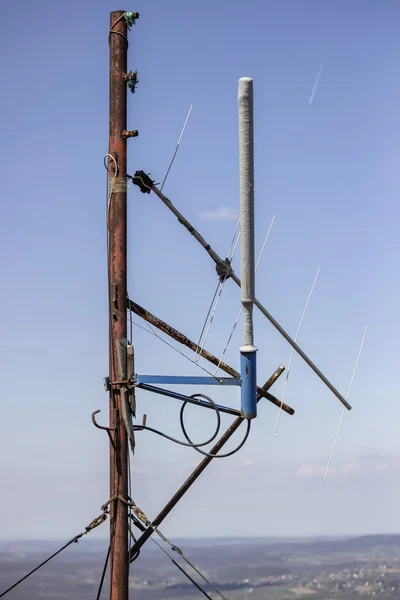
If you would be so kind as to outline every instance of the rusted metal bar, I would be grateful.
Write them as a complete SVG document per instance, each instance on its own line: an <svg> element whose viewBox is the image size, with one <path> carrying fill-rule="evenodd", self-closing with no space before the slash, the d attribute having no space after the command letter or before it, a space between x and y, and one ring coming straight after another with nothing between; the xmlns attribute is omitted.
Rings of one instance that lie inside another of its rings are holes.
<svg viewBox="0 0 400 600"><path fill-rule="evenodd" d="M246 419L238 417L230 426L216 443L210 451L208 456L205 457L194 470L184 483L170 500L164 507L130 549L130 558L135 557L137 552L151 536L155 528L159 526L201 474L213 459L215 454L217 454ZM271 387L284 371L284 367L280 366L269 379L262 388L263 391L267 391ZM262 396L258 393L257 398L258 403Z"/></svg>
<svg viewBox="0 0 400 600"><path fill-rule="evenodd" d="M110 55L109 124L109 156L108 169L109 173L108 244L109 316L109 377L111 382L121 379L126 379L126 373L122 373L118 358L118 347L127 339L127 321L124 307L127 294L127 196L126 191L127 147L126 136L122 133L127 130L127 89L123 76L127 69L127 24L124 17L125 11L113 11L110 16L110 32L109 37ZM110 505L110 596L111 600L128 600L128 562L127 558L128 536L128 506L123 502L117 500ZM110 427L113 431L114 444L110 444L110 498L128 498L128 447L127 434L123 419L121 390L111 386L109 403L110 409Z"/></svg>
<svg viewBox="0 0 400 600"><path fill-rule="evenodd" d="M198 232L183 216L166 196L155 186L153 181L142 171L137 171L134 177L131 177L132 181L141 187L143 186L146 191L153 191L156 195L169 209L177 218L178 220L200 244L207 252L216 264L216 266L226 269L226 264ZM254 303L261 312L292 347L296 352L308 365L321 380L343 405L347 410L351 410L351 406L339 391L333 385L297 344L259 301L255 298ZM231 279L241 288L240 280L233 271L230 274Z"/></svg>
<svg viewBox="0 0 400 600"><path fill-rule="evenodd" d="M219 366L220 369L235 378L240 378L240 373L225 363L221 361L205 349L199 349L197 344L180 332L145 309L130 299L128 299L127 303L130 310L181 344L200 354L204 358L214 365ZM263 388L257 385L257 391L261 396L268 400L276 406L281 408L281 401ZM293 408L283 403L281 409L291 416L295 412Z"/></svg>

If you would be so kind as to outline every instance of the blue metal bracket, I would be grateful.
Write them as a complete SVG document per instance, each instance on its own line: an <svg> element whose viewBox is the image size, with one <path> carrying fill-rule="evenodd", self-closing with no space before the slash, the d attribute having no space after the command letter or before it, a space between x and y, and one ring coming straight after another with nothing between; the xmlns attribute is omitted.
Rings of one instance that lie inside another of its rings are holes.
<svg viewBox="0 0 400 600"><path fill-rule="evenodd" d="M185 376L150 375L135 375L135 380L137 384L153 384L176 385L218 385L241 386L242 382L242 378L224 377L207 377Z"/></svg>

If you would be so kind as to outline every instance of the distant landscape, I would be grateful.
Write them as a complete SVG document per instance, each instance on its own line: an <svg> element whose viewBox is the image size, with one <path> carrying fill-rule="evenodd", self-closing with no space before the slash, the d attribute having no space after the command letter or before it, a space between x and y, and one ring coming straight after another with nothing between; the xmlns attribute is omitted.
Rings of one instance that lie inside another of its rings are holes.
<svg viewBox="0 0 400 600"><path fill-rule="evenodd" d="M400 597L400 535L373 535L364 537L316 539L274 539L270 538L174 540L187 556L212 582L228 600L283 600L287 599L308 600L343 600L376 596L383 600ZM71 546L6 596L11 600L45 597L62 599L95 598L107 550L107 541L94 541L87 538ZM155 544L149 541L131 567L130 581L131 597L140 600L191 599L204 597ZM3 541L0 545L0 593L61 546L63 542ZM216 600L217 595L168 545L162 545L172 557ZM107 579L101 597L108 598Z"/></svg>

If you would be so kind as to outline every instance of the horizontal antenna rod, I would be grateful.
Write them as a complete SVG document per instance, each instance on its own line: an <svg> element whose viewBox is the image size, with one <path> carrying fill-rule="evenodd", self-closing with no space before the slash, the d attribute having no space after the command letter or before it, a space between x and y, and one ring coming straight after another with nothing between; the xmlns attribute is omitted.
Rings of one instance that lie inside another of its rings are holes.
<svg viewBox="0 0 400 600"><path fill-rule="evenodd" d="M142 171L138 171L134 177L129 176L130 179L143 190L153 191L177 218L178 220L200 244L207 252L217 265L225 270L227 265L188 221L183 216L166 196L155 186L153 181ZM254 303L260 311L270 322L314 372L340 401L347 410L351 410L351 406L334 386L281 326L259 301L255 298ZM240 280L233 271L230 274L231 279L241 288Z"/></svg>
<svg viewBox="0 0 400 600"><path fill-rule="evenodd" d="M131 561L137 552L151 536L154 532L154 528L158 527L173 509L176 505L213 459L214 457L222 448L236 431L246 420L241 417L237 417L210 451L209 455L204 458L195 469L175 494L164 507L130 549L130 553ZM280 366L273 374L262 388L264 393L272 386L284 371L284 367ZM257 394L257 403L261 398L261 394Z"/></svg>
<svg viewBox="0 0 400 600"><path fill-rule="evenodd" d="M198 349L198 345L188 338L183 334L142 307L128 298L127 303L127 308L142 318L147 322L159 329L181 344L195 351ZM211 363L217 366L228 374L235 378L240 378L240 373L228 365L224 363L205 349L201 349L200 355ZM268 400L276 406L281 408L281 401L271 394L264 389L257 385L257 391L261 396ZM294 414L295 410L283 402L282 410L290 415Z"/></svg>

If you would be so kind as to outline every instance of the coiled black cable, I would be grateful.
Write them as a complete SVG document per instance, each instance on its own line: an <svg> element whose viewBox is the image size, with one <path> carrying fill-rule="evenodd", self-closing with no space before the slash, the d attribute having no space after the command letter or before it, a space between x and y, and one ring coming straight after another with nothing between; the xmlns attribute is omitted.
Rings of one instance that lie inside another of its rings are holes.
<svg viewBox="0 0 400 600"><path fill-rule="evenodd" d="M133 427L135 431L147 430L180 445L192 448L204 456L214 458L226 458L234 454L240 450L248 439L251 427L251 421L247 419L247 426L245 434L240 444L236 448L229 452L224 454L210 454L200 449L201 447L209 444L214 441L220 431L221 421L220 412L214 401L209 397L203 394L193 394L190 398L204 398L210 403L216 414L217 420L216 428L212 436L204 442L200 443L194 443L189 436L184 421L184 412L188 403L187 401L183 402L180 412L180 425L186 442L183 441L168 435L162 431L143 425Z"/></svg>

